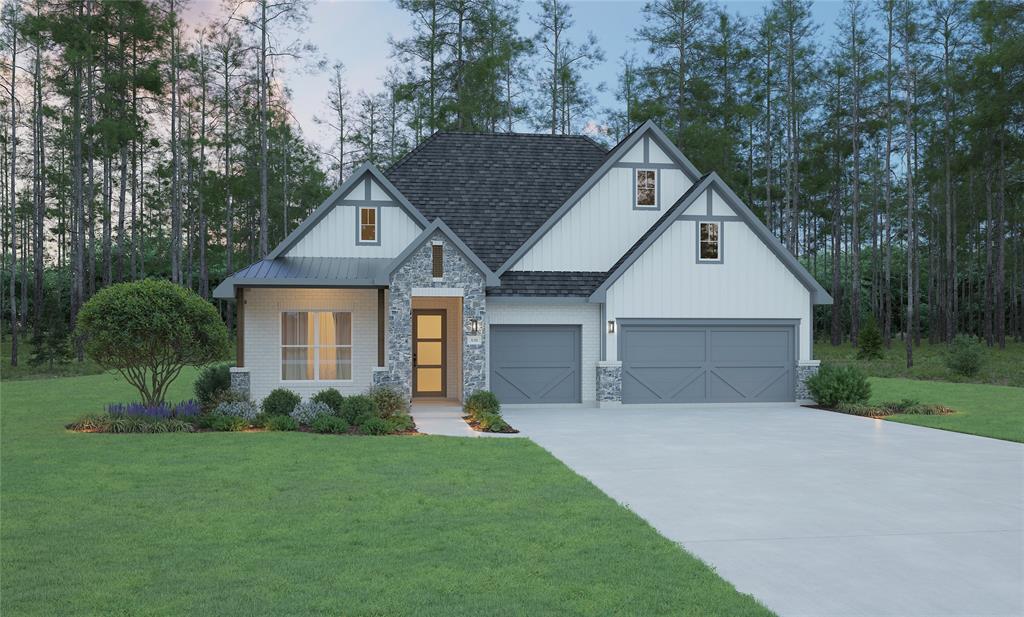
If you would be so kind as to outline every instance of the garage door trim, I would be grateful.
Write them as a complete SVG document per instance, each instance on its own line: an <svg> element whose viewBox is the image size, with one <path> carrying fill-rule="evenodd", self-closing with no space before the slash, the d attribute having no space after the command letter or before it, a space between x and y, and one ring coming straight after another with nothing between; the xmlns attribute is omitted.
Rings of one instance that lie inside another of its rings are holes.
<svg viewBox="0 0 1024 617"><path fill-rule="evenodd" d="M791 379L795 379L795 368L798 364L800 349L799 329L801 319L769 318L752 319L748 318L714 318L710 319L692 318L621 318L617 320L620 330L616 338L617 356L620 362L624 361L624 346L628 329L632 326L675 326L701 328L727 327L731 326L756 328L760 327L779 328L784 328L791 333L790 339L792 346L792 366L790 371ZM703 402L709 403L716 401L708 400ZM662 404L670 404L666 401Z"/></svg>
<svg viewBox="0 0 1024 617"><path fill-rule="evenodd" d="M573 353L575 365L573 369L574 375L573 382L573 403L580 403L582 396L582 326L578 324L564 323L566 324L491 324L490 329L492 333L488 348L488 375L489 381L493 379L496 369L494 362L494 330L511 331L522 330L520 331L568 330L573 333ZM537 403L507 403L510 404L547 404L543 402ZM489 386L493 391L495 386L492 382Z"/></svg>

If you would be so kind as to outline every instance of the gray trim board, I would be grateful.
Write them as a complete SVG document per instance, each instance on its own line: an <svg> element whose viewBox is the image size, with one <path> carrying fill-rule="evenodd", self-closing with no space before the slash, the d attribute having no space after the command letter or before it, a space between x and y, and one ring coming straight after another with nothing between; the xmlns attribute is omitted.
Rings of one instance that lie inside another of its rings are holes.
<svg viewBox="0 0 1024 617"><path fill-rule="evenodd" d="M423 228L428 227L428 221L372 163L364 163L351 173L348 179L315 209L313 213L297 227L268 254L265 259L273 260L281 256L296 244L300 240L330 212L338 200L354 188L360 181L367 180L365 176L369 174L396 203L401 207ZM369 186L367 182L364 194L369 198Z"/></svg>
<svg viewBox="0 0 1024 617"><path fill-rule="evenodd" d="M623 168L630 169L628 168L659 169L679 169L678 165L674 163L657 163L649 162L645 163L623 162L617 162L610 167L618 169Z"/></svg>
<svg viewBox="0 0 1024 617"><path fill-rule="evenodd" d="M497 296L487 295L487 304L500 304L504 303L509 304L588 304L588 298L581 296Z"/></svg>
<svg viewBox="0 0 1024 617"><path fill-rule="evenodd" d="M739 222L744 220L737 216L719 215L713 215L709 216L705 215L696 215L680 214L675 219L679 221L719 221L728 222L726 221Z"/></svg>
<svg viewBox="0 0 1024 617"><path fill-rule="evenodd" d="M700 177L698 170L669 139L653 121L647 120L612 150L607 160L566 200L564 204L513 253L495 272L499 277L508 270L546 234L619 160L644 137L650 136L683 171L690 178L691 182L697 182Z"/></svg>
<svg viewBox="0 0 1024 617"><path fill-rule="evenodd" d="M389 264L378 283L388 285L390 275L409 259L413 253L429 239L434 232L439 231L449 239L455 246L485 277L485 286L490 287L499 287L501 283L497 275L488 268L480 259L441 219L437 218L425 228L423 232L396 257Z"/></svg>
<svg viewBox="0 0 1024 617"><path fill-rule="evenodd" d="M832 304L832 298L828 293L795 257L767 228L714 171L710 172L703 180L691 187L670 210L685 211L699 196L703 191L711 188L715 189L739 217L809 291L812 301L816 304ZM607 291L652 244L675 222L675 217L666 216L658 223L658 227L647 237L641 245L630 249L631 253L590 296L590 302L605 302Z"/></svg>

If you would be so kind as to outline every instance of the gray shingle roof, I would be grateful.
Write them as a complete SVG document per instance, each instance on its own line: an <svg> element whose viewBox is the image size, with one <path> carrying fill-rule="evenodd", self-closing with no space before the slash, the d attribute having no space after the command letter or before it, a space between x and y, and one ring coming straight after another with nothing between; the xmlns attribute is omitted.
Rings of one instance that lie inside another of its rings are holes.
<svg viewBox="0 0 1024 617"><path fill-rule="evenodd" d="M440 218L494 271L541 226L605 160L606 150L590 139L580 136L517 134L436 133L384 173L407 199L429 219Z"/></svg>
<svg viewBox="0 0 1024 617"><path fill-rule="evenodd" d="M538 271L517 272L509 271L501 276L501 287L487 289L487 296L566 297L588 297L603 281L607 276L607 272Z"/></svg>

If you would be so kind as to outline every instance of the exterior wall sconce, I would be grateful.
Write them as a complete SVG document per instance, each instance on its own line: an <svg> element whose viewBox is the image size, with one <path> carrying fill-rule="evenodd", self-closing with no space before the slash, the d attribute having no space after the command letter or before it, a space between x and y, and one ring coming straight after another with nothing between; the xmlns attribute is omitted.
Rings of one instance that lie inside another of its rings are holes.
<svg viewBox="0 0 1024 617"><path fill-rule="evenodd" d="M607 330L608 334L615 334L616 330L616 324L614 320L609 320L607 323Z"/></svg>
<svg viewBox="0 0 1024 617"><path fill-rule="evenodd" d="M480 320L477 318L471 318L469 321L469 333L474 336L479 335L480 331Z"/></svg>

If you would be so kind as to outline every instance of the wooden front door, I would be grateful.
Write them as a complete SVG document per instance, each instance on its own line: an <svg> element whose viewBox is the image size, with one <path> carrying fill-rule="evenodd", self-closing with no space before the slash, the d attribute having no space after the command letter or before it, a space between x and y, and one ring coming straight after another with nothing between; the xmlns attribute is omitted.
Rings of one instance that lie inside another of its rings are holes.
<svg viewBox="0 0 1024 617"><path fill-rule="evenodd" d="M413 396L433 396L446 397L446 311L442 309L422 309L413 311Z"/></svg>

